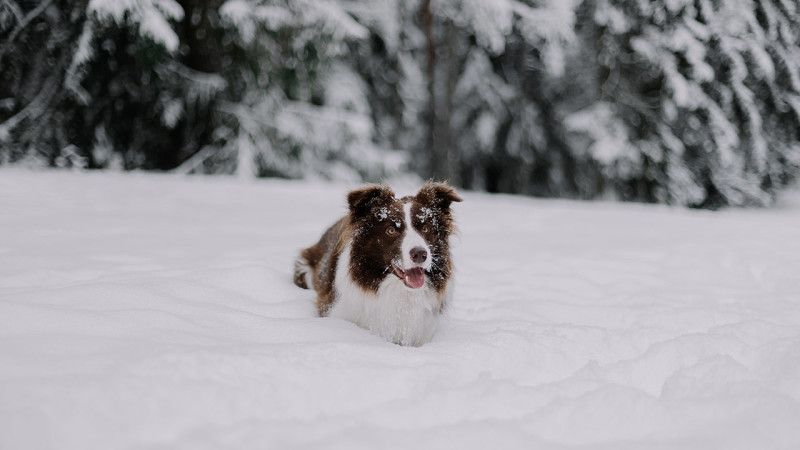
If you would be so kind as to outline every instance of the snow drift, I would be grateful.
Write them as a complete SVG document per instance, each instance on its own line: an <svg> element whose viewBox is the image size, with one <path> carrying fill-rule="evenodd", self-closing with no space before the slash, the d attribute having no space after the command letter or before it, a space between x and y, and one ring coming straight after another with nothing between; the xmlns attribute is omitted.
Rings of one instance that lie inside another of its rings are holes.
<svg viewBox="0 0 800 450"><path fill-rule="evenodd" d="M706 212L650 206L539 200L465 193L465 203L453 206L461 231L454 244L456 292L448 317L431 343L419 348L399 347L341 320L315 317L312 292L296 288L291 282L292 258L345 210L344 196L349 186L144 175L2 172L0 182L0 449L189 448L632 448L800 448L800 195L787 196L773 209Z"/></svg>

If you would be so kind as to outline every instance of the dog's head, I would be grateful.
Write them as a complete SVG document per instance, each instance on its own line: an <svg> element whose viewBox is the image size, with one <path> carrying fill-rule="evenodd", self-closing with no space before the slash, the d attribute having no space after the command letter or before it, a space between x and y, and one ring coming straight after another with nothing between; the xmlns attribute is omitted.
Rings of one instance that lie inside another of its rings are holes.
<svg viewBox="0 0 800 450"><path fill-rule="evenodd" d="M410 289L420 289L426 286L442 292L451 274L449 238L454 229L450 206L452 202L463 201L452 188L444 184L431 182L422 187L416 195L398 199L389 187L384 185L373 185L349 192L348 198L352 243L350 272L355 282L366 290L376 291L387 277L393 277Z"/></svg>

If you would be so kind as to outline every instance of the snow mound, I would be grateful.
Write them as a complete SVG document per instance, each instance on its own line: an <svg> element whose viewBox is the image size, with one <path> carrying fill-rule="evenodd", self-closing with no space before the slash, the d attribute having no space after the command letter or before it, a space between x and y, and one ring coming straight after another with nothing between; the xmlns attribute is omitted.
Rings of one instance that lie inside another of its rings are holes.
<svg viewBox="0 0 800 450"><path fill-rule="evenodd" d="M800 449L800 198L791 194L772 210L737 210L714 213L651 206L553 201L464 193L465 202L454 206L460 232L454 243L457 281L453 307L431 343L419 348L397 347L345 321L315 317L312 292L296 288L290 280L293 258L345 210L344 194L351 186L130 174L30 173L2 169L0 183L0 449L168 448L173 449L360 448L570 448Z"/></svg>

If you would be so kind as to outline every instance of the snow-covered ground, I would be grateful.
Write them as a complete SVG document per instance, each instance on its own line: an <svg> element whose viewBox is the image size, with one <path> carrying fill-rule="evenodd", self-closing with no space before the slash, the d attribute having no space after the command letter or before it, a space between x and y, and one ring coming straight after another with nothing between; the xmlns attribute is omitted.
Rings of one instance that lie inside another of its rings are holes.
<svg viewBox="0 0 800 450"><path fill-rule="evenodd" d="M313 293L293 286L290 273L297 250L312 243L344 211L347 186L278 181L239 182L228 178L186 178L167 175L28 172L0 169L0 449L385 449L389 448L800 449L800 194L786 194L774 209L706 212L645 205L570 202L464 193L465 202L454 206L461 232L454 245L457 278L455 300L434 341L417 349L393 345L349 323L315 316Z"/></svg>

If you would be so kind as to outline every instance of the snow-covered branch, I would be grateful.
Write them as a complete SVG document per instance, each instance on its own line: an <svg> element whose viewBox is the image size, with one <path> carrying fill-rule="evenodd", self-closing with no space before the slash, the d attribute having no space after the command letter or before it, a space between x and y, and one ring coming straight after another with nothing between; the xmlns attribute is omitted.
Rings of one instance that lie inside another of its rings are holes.
<svg viewBox="0 0 800 450"><path fill-rule="evenodd" d="M9 34L0 47L0 71L3 71L3 58L12 46L17 37L30 23L40 15L52 4L54 0L43 0L43 1L19 20L16 26ZM21 11L18 5L8 2L9 8L17 17Z"/></svg>

